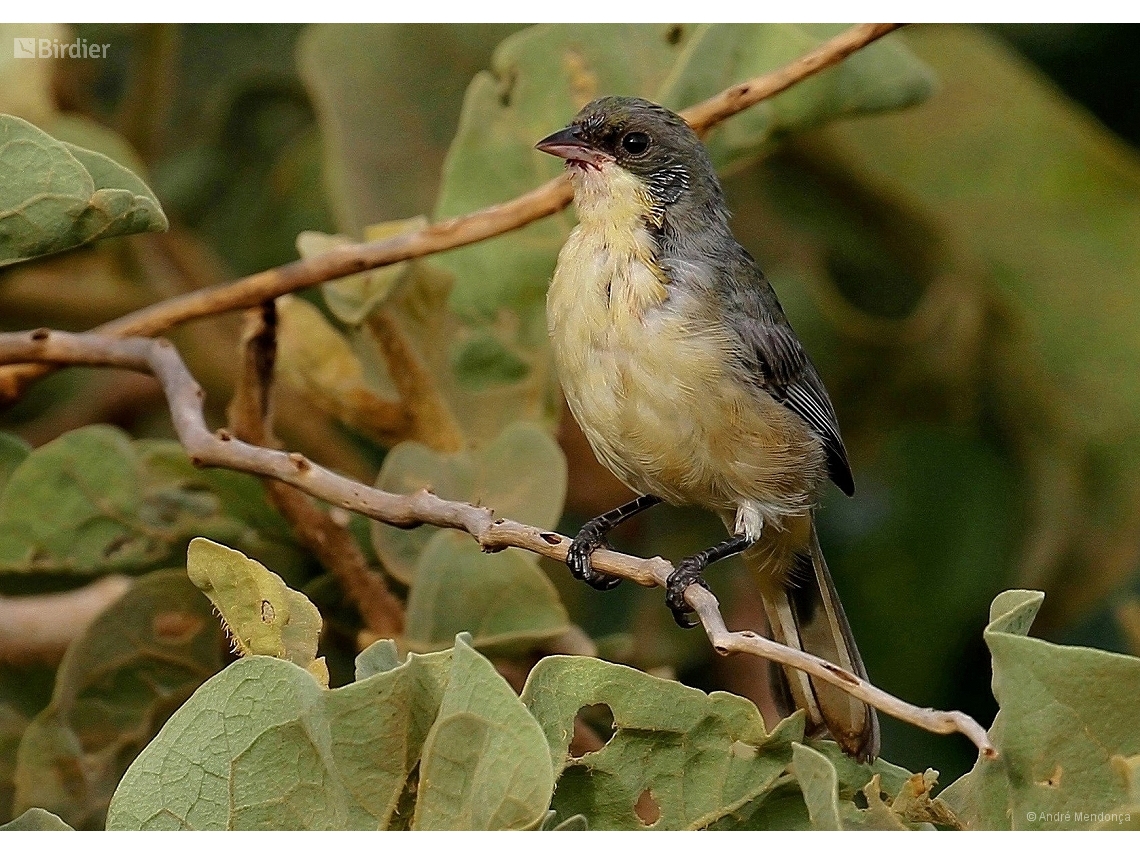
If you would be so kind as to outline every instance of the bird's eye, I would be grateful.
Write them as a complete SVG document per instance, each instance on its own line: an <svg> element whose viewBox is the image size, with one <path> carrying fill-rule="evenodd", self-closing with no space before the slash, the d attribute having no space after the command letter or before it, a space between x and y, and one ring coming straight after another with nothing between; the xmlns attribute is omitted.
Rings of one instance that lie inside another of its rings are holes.
<svg viewBox="0 0 1140 855"><path fill-rule="evenodd" d="M648 135L642 132L632 132L625 135L621 141L622 148L629 153L635 155L643 153L648 147L650 143L650 139Z"/></svg>

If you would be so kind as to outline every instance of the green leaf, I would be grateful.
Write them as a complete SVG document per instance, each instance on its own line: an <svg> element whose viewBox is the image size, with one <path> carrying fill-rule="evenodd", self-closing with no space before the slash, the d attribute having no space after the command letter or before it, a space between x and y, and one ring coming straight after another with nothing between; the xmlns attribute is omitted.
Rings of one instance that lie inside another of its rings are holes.
<svg viewBox="0 0 1140 855"><path fill-rule="evenodd" d="M942 796L969 829L1054 829L1091 827L1096 815L1130 800L1129 781L1120 771L1117 758L1140 753L1140 729L1136 728L1135 699L1140 696L1140 659L1088 648L1062 646L1025 636L1044 598L1040 592L1015 590L1002 593L994 600L984 636L993 658L993 691L1000 708L989 734L1000 755L995 761L979 758L972 771L951 785Z"/></svg>
<svg viewBox="0 0 1140 855"><path fill-rule="evenodd" d="M953 378L970 390L958 407L971 408L980 400L1004 428L1004 447L1024 449L1032 483L1018 493L1030 497L1021 538L1026 553L1009 564L1019 569L1018 586L1045 589L1049 595L1038 624L1052 632L1087 616L1096 603L1135 574L1135 559L1103 549L1105 543L1134 542L1136 523L1130 512L1140 498L1136 470L1140 455L1140 374L1130 368L1140 362L1140 291L1135 288L1140 260L1140 159L1137 152L1092 117L1001 39L978 28L934 26L908 29L905 41L940 75L941 91L917 109L831 127L814 142L828 151L822 169L872 188L878 198L894 198L944 232L925 244L946 246L931 258L942 299L930 299L921 314L946 318L934 339L943 344L941 363L966 357Z"/></svg>
<svg viewBox="0 0 1140 855"><path fill-rule="evenodd" d="M480 450L447 455L435 452L418 443L406 442L397 446L387 455L377 479L377 488L407 495L425 488L446 499L472 502L492 509L499 516L546 529L558 523L565 497L567 472L565 458L556 442L534 423L516 422L507 426L490 445ZM427 527L404 531L375 521L371 526L373 544L387 571L400 581L411 584L420 558L436 531Z"/></svg>
<svg viewBox="0 0 1140 855"><path fill-rule="evenodd" d="M925 100L934 89L934 75L900 42L888 37L859 50L840 65L806 79L785 92L732 117L711 132L706 143L717 169L740 168L765 150L778 137L842 117L903 108ZM843 29L840 25L754 24L750 25L705 25L696 28L671 72L654 99L678 111L730 86L791 62Z"/></svg>
<svg viewBox="0 0 1140 855"><path fill-rule="evenodd" d="M287 587L279 576L237 551L204 538L196 538L189 543L187 558L187 573L191 582L206 594L222 618L226 630L239 654L243 656L264 655L287 660L307 670L324 685L328 685L328 673L323 659L316 658L321 622L320 612L304 595Z"/></svg>
<svg viewBox="0 0 1140 855"><path fill-rule="evenodd" d="M146 231L164 231L169 225L154 194L136 175L102 154L60 142L24 120L8 115L0 115L0 168L12 178L0 186L0 265L68 249L104 238Z"/></svg>
<svg viewBox="0 0 1140 855"><path fill-rule="evenodd" d="M545 815L554 783L542 730L504 680L485 659L457 639L448 686L437 717L424 743L413 829L469 830L526 828L538 825Z"/></svg>
<svg viewBox="0 0 1140 855"><path fill-rule="evenodd" d="M75 830L56 815L39 807L32 807L13 820L0 826L0 831L71 831Z"/></svg>
<svg viewBox="0 0 1140 855"><path fill-rule="evenodd" d="M531 672L521 698L545 732L554 771L559 777L553 805L561 818L583 813L595 830L704 828L771 790L791 759L792 742L803 738L803 716L791 717L769 735L756 708L745 699L722 692L706 693L623 666L585 657L553 656L542 659ZM603 748L574 759L568 752L578 710L594 704L605 704L613 714L614 731ZM650 801L659 818L649 823L635 808Z"/></svg>
<svg viewBox="0 0 1140 855"><path fill-rule="evenodd" d="M523 649L539 641L559 636L569 629L569 619L554 587L533 556L514 550L493 554L485 554L468 534L452 531L436 531L419 559L407 608L406 642L415 649L431 649L447 646L458 632L467 631L473 635L473 645L483 651L494 650L500 652Z"/></svg>
<svg viewBox="0 0 1140 855"><path fill-rule="evenodd" d="M837 831L842 829L839 813L838 788L838 773L828 759L818 752L802 744L797 744L792 746L793 752L792 767L805 801L813 828L817 830L830 831Z"/></svg>
<svg viewBox="0 0 1140 855"><path fill-rule="evenodd" d="M54 665L38 662L24 664L0 663L0 822L14 818L15 778L19 743L30 721L50 703L56 670Z"/></svg>
<svg viewBox="0 0 1140 855"><path fill-rule="evenodd" d="M81 573L148 567L169 558L172 529L187 516L195 516L191 496L151 494L145 489L146 475L126 433L112 427L94 426L73 431L33 451L11 475L0 497L0 568L7 570L64 570Z"/></svg>
<svg viewBox="0 0 1140 855"><path fill-rule="evenodd" d="M195 469L176 442L132 441L121 429L97 424L72 431L30 452L0 488L0 571L15 572L47 571L80 574L141 571L182 563L186 545L196 533L231 542L255 556L280 559L283 564L297 566L301 555L279 514L269 509L256 479L232 473L208 473Z"/></svg>
<svg viewBox="0 0 1140 855"><path fill-rule="evenodd" d="M11 475L32 451L31 446L21 438L9 433L0 432L0 493L2 493L7 482Z"/></svg>
<svg viewBox="0 0 1140 855"><path fill-rule="evenodd" d="M453 348L452 361L458 383L468 389L477 389L498 384L514 383L523 380L531 370L530 364L510 347L506 345L489 329L475 330L471 335Z"/></svg>
<svg viewBox="0 0 1140 855"><path fill-rule="evenodd" d="M268 657L245 657L209 681L178 711L127 772L110 806L107 827L113 830L170 828L221 829L372 829L409 826L409 815L396 813L412 797L416 827L524 827L542 821L553 784L542 734L506 682L459 638L454 649L424 656L410 655L405 663L332 691L320 688L307 673L288 662Z"/></svg>
<svg viewBox="0 0 1140 855"><path fill-rule="evenodd" d="M173 710L221 666L222 636L208 603L179 570L156 571L137 580L123 597L106 609L69 647L57 673L55 688L50 704L35 717L24 732L17 754L15 810L37 806L50 809L76 828L101 828L110 797L129 763L153 737Z"/></svg>

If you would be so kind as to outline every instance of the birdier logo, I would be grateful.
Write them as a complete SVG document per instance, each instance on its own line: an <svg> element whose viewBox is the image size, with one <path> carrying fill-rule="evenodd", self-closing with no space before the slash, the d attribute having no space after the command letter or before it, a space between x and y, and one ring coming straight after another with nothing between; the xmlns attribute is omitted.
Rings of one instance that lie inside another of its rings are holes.
<svg viewBox="0 0 1140 855"><path fill-rule="evenodd" d="M13 48L13 56L17 59L23 58L60 59L64 58L79 59L105 59L108 55L109 44L101 44L89 43L86 39L78 38L71 42L61 42L57 39L29 37L14 37Z"/></svg>

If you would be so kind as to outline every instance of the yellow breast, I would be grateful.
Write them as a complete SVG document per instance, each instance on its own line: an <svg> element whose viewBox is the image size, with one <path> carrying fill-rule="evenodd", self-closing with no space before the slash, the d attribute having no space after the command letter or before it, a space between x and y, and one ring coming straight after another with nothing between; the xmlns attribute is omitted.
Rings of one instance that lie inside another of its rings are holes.
<svg viewBox="0 0 1140 855"><path fill-rule="evenodd" d="M789 444L790 414L773 401L760 399L731 376L726 364L730 347L709 308L700 304L699 295L672 287L656 263L657 244L644 223L647 203L637 179L612 166L620 175L593 170L577 176L575 192L580 222L561 251L547 299L547 317L557 372L570 408L600 461L632 490L659 496L670 502L728 509L754 498L780 514L811 501L801 484L788 482L789 473L802 471L802 450L796 442Z"/></svg>

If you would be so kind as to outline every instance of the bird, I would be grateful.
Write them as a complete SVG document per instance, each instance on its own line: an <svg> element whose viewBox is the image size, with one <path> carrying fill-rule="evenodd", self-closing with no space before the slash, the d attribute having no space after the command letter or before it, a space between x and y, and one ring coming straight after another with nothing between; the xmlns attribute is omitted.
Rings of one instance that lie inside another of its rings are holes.
<svg viewBox="0 0 1140 855"><path fill-rule="evenodd" d="M569 545L567 564L574 577L604 591L621 581L591 567L591 556L614 527L657 504L701 507L717 513L728 528L729 538L677 563L667 582L666 602L681 627L696 626L684 595L691 583L709 587L702 574L710 563L740 552L756 578L774 640L821 657L866 679L866 671L819 545L814 514L828 478L848 497L854 493L853 477L833 406L820 376L756 261L733 236L725 196L705 145L681 116L649 100L609 95L587 103L568 125L536 143L537 150L564 159L579 221L561 248L547 294L546 315L555 369L570 411L599 461L638 497L587 522ZM783 668L781 695L806 713L809 734L829 732L845 752L867 762L879 754L879 724L873 708L805 672Z"/></svg>

